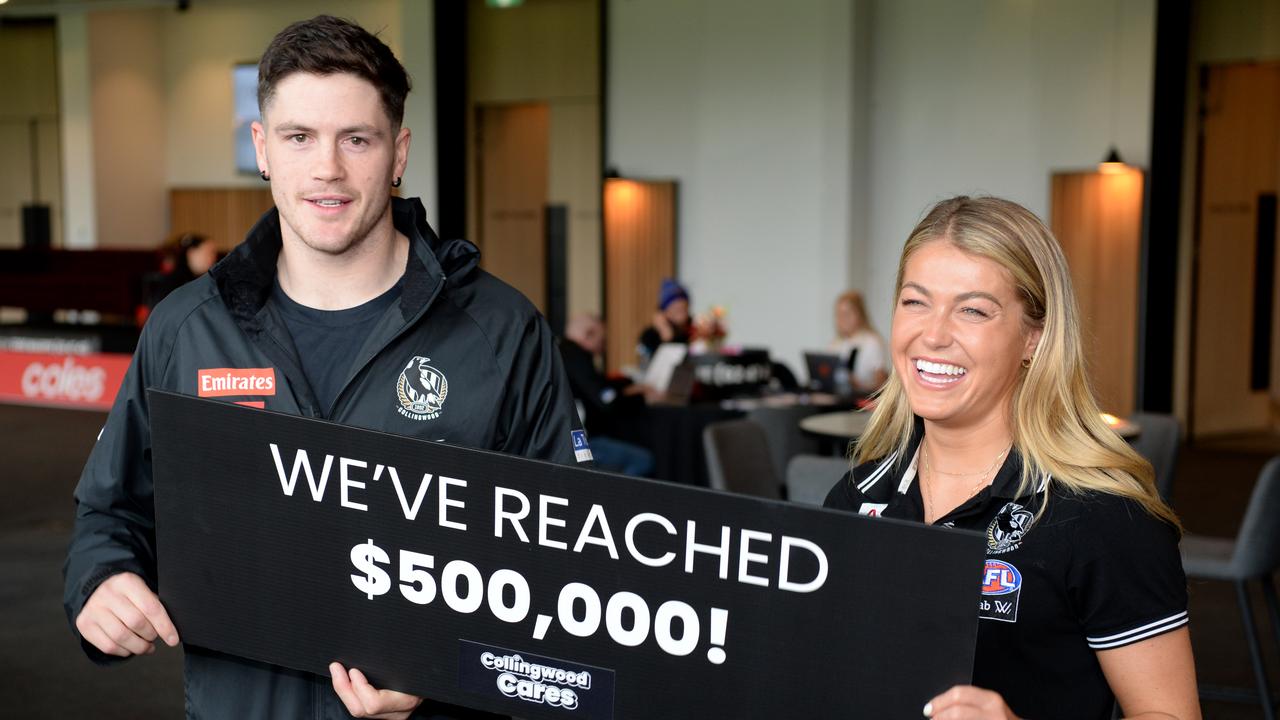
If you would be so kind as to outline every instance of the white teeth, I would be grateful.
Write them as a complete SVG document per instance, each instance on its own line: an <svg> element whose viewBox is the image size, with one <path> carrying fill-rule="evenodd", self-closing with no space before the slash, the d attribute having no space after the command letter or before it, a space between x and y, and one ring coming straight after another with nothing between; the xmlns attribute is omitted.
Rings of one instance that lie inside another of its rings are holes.
<svg viewBox="0 0 1280 720"><path fill-rule="evenodd" d="M920 359L916 360L916 367L920 371L936 375L946 375L958 377L963 375L967 372L964 368L953 365L941 363L936 363Z"/></svg>
<svg viewBox="0 0 1280 720"><path fill-rule="evenodd" d="M335 207L344 204L339 200L322 199L314 201L317 204L328 207Z"/></svg>

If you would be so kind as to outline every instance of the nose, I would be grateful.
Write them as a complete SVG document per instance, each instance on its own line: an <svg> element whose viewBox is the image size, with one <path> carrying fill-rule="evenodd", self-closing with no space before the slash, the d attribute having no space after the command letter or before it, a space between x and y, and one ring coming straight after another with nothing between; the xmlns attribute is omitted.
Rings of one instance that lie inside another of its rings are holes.
<svg viewBox="0 0 1280 720"><path fill-rule="evenodd" d="M928 347L936 349L946 347L952 340L951 314L939 307L938 311L933 312L925 319L921 339Z"/></svg>
<svg viewBox="0 0 1280 720"><path fill-rule="evenodd" d="M312 175L315 180L326 182L332 182L342 179L344 172L338 147L336 142L330 143L320 143L313 158Z"/></svg>

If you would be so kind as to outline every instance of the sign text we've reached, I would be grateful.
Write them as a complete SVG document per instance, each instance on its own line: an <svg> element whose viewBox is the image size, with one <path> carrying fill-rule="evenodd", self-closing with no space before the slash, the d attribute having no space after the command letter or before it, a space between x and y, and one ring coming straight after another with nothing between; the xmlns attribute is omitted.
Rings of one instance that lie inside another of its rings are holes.
<svg viewBox="0 0 1280 720"><path fill-rule="evenodd" d="M599 553L613 560L661 568L679 560L685 573L705 572L723 580L799 593L815 592L825 583L828 571L827 555L816 543L803 538L723 525L700 531L696 519L678 524L660 513L638 512L611 523L603 505L591 503L579 527L570 528L562 512L571 504L568 498L493 485L491 494L470 493L468 480L428 473L404 477L395 465L328 454L314 458L305 449L283 450L278 443L267 443L282 493L290 497L307 497L314 502L335 502L344 509L368 512L370 502L394 503L405 520L430 523L456 532L489 531L494 538L574 553ZM526 578L516 569L500 568L485 578L478 567L462 557L442 563L439 582L430 572L436 567L436 555L402 547L394 567L389 553L371 538L351 548L350 559L358 573L350 576L355 589L371 600L391 590L391 574L398 576L400 595L413 604L428 605L437 598L437 586L447 608L466 615L487 606L494 617L506 623L522 623L530 613L532 591ZM703 623L697 610L681 600L667 600L653 609L641 595L623 590L604 598L588 584L574 581L558 589L554 618L569 635L588 638L604 625L610 638L622 646L636 647L652 634L661 650L682 657L698 647ZM712 607L707 620L711 643L707 659L716 664L724 662L728 610ZM463 517L470 505L484 504L487 527L472 529ZM531 637L542 641L549 629L554 615L539 613ZM817 570L804 577L796 576L796 553L806 554L807 565Z"/></svg>

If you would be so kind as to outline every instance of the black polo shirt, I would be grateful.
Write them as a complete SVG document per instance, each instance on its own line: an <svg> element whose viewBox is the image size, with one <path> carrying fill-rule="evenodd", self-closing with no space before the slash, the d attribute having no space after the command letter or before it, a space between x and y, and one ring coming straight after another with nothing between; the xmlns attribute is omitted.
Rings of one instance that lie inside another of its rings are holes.
<svg viewBox="0 0 1280 720"><path fill-rule="evenodd" d="M1000 692L1015 715L1036 720L1109 719L1114 699L1095 654L1099 651L1126 646L1186 625L1187 592L1175 528L1152 516L1133 500L1102 492L1072 493L1044 476L1026 494L1017 494L1022 458L1013 450L989 487L934 523L986 533L988 541L980 604L973 685ZM834 485L825 502L826 507L923 522L923 504L916 476L917 452L923 433L919 423L906 453L859 465ZM1047 496L1048 507L1038 521L1034 517Z"/></svg>

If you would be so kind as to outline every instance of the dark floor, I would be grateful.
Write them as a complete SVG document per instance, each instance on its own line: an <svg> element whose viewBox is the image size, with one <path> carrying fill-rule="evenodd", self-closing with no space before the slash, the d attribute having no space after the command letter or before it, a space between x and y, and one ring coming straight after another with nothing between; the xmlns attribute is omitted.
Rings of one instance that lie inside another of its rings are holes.
<svg viewBox="0 0 1280 720"><path fill-rule="evenodd" d="M0 474L3 496L0 507L0 643L0 717L132 719L181 717L183 710L180 651L163 649L157 655L107 668L96 667L85 659L69 631L61 606L61 566L73 511L71 493L82 465L105 417L100 413L0 406ZM1234 536L1258 471L1271 454L1280 453L1280 441L1264 438L1239 438L1182 450L1174 501L1189 531L1207 535ZM1198 582L1191 587L1191 629L1200 683L1252 686L1252 674L1231 586ZM1258 706L1205 702L1204 717L1227 720L1262 717ZM1274 685L1280 685L1280 662L1273 642L1263 642ZM1270 640L1270 626L1259 612L1264 639Z"/></svg>

